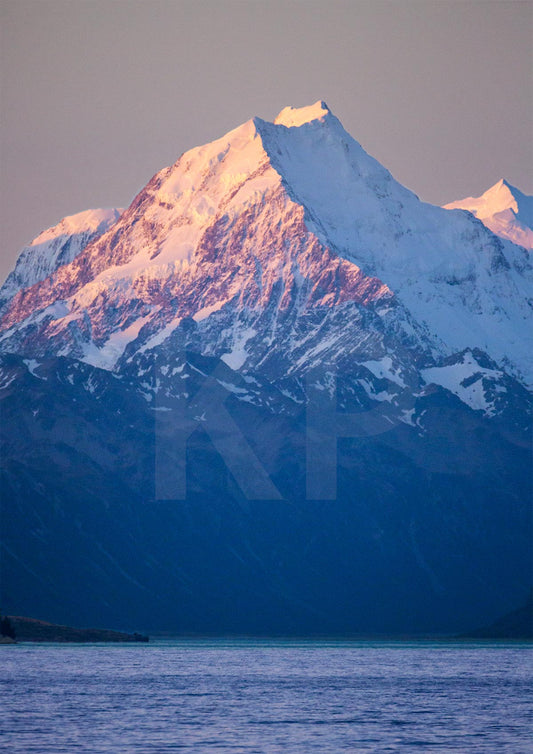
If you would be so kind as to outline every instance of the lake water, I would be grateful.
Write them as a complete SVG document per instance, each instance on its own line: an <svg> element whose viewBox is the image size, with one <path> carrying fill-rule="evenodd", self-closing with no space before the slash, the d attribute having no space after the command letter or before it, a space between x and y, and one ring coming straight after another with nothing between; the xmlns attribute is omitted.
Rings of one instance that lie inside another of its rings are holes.
<svg viewBox="0 0 533 754"><path fill-rule="evenodd" d="M517 754L533 752L531 723L532 655L527 645L244 641L161 641L143 645L16 645L0 647L0 749L13 753L60 754L64 752L156 754L170 752L272 753L413 752L511 752Z"/></svg>

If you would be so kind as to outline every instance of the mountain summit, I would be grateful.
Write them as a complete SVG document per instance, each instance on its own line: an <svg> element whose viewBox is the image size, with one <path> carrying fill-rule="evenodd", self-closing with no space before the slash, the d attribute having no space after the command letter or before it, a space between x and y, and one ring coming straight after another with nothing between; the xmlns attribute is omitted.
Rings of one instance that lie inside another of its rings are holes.
<svg viewBox="0 0 533 754"><path fill-rule="evenodd" d="M284 108L274 120L274 124L279 125L283 125L287 127L297 127L315 120L322 120L326 115L331 114L327 104L320 100L312 105L300 108L296 108L289 106Z"/></svg>
<svg viewBox="0 0 533 754"><path fill-rule="evenodd" d="M479 197L470 197L447 204L445 209L463 209L469 211L496 234L528 249L533 251L533 196L526 195L502 178Z"/></svg>

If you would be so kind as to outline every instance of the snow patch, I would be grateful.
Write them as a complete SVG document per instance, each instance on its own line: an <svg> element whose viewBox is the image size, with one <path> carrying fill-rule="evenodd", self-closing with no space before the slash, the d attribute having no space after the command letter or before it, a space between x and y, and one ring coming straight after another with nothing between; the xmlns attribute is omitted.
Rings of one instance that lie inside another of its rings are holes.
<svg viewBox="0 0 533 754"><path fill-rule="evenodd" d="M9 375L9 373L5 374L3 370L0 370L0 389L4 389L8 387L12 383L15 381L17 375L13 374Z"/></svg>
<svg viewBox="0 0 533 754"><path fill-rule="evenodd" d="M399 419L401 422L409 425L415 427L417 426L416 422L412 420L414 416L417 409L411 408L413 409L406 409L402 410Z"/></svg>
<svg viewBox="0 0 533 754"><path fill-rule="evenodd" d="M471 352L465 352L462 361L448 366L436 367L421 370L421 375L427 384L436 384L446 389L455 395L464 403L474 410L480 410L489 415L494 414L494 405L486 397L483 383L484 379L496 380L504 376L501 371L481 367ZM478 379L472 380L473 376Z"/></svg>
<svg viewBox="0 0 533 754"><path fill-rule="evenodd" d="M392 402L395 396L390 394L388 391L381 391L378 393L376 393L371 383L363 379L357 380L363 388L365 392L369 398L375 401L381 402L385 401L388 402Z"/></svg>
<svg viewBox="0 0 533 754"><path fill-rule="evenodd" d="M172 333L179 325L181 321L182 317L176 317L159 331L148 339L138 351L138 353L144 353L144 352L162 344Z"/></svg>
<svg viewBox="0 0 533 754"><path fill-rule="evenodd" d="M248 394L248 391L244 388L238 387L231 383L226 382L218 379L219 384L227 390L235 394L240 395Z"/></svg>
<svg viewBox="0 0 533 754"><path fill-rule="evenodd" d="M248 354L245 348L246 343L257 334L256 330L252 328L247 328L239 333L238 337L234 342L233 348L231 352L223 354L221 358L231 369L238 370L245 362L248 356Z"/></svg>
<svg viewBox="0 0 533 754"><path fill-rule="evenodd" d="M151 318L152 314L140 318L124 329L115 332L111 334L102 347L100 348L93 343L88 344L82 357L80 360L93 366L108 370L112 369L122 355L127 345L137 337L141 329Z"/></svg>
<svg viewBox="0 0 533 754"><path fill-rule="evenodd" d="M380 379L385 378L403 388L407 387L397 370L393 368L393 363L390 356L385 356L381 359L377 360L370 360L365 362L361 362L361 366L366 368L376 377Z"/></svg>
<svg viewBox="0 0 533 754"><path fill-rule="evenodd" d="M220 310L225 304L230 299L226 299L214 303L199 310L193 315L193 319L197 322L199 322L209 317L213 313Z"/></svg>
<svg viewBox="0 0 533 754"><path fill-rule="evenodd" d="M36 377L42 380L46 380L46 378L39 375L35 371L38 366L40 366L40 362L34 359L23 359L24 364L26 365L31 375Z"/></svg>

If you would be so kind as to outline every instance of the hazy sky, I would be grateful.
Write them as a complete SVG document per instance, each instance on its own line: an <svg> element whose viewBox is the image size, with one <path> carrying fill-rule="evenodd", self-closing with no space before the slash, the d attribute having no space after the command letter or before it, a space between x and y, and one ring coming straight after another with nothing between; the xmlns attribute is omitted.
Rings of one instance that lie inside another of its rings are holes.
<svg viewBox="0 0 533 754"><path fill-rule="evenodd" d="M8 273L21 246L66 215L92 207L125 206L157 170L174 162L184 150L215 138L256 114L271 121L286 104L301 106L323 98L350 133L398 179L424 199L438 204L482 192L502 176L528 193L533 193L533 61L532 56L533 4L529 2L479 0L399 1L315 0L2 0L1 243L0 280Z"/></svg>

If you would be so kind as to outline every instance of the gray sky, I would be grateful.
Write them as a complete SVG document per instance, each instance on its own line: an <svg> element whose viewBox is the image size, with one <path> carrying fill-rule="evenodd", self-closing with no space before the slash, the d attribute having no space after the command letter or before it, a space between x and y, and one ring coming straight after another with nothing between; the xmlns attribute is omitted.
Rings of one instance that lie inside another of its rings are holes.
<svg viewBox="0 0 533 754"><path fill-rule="evenodd" d="M395 177L425 200L440 204L483 191L503 176L527 193L533 193L533 61L532 57L533 3L510 0L398 0L394 1L318 0L2 0L1 229L0 280L11 270L20 247L66 215L94 207L126 206L155 172L174 162L185 149L214 139L256 114L271 121L285 105L302 106L322 98L364 148L383 163Z"/></svg>

